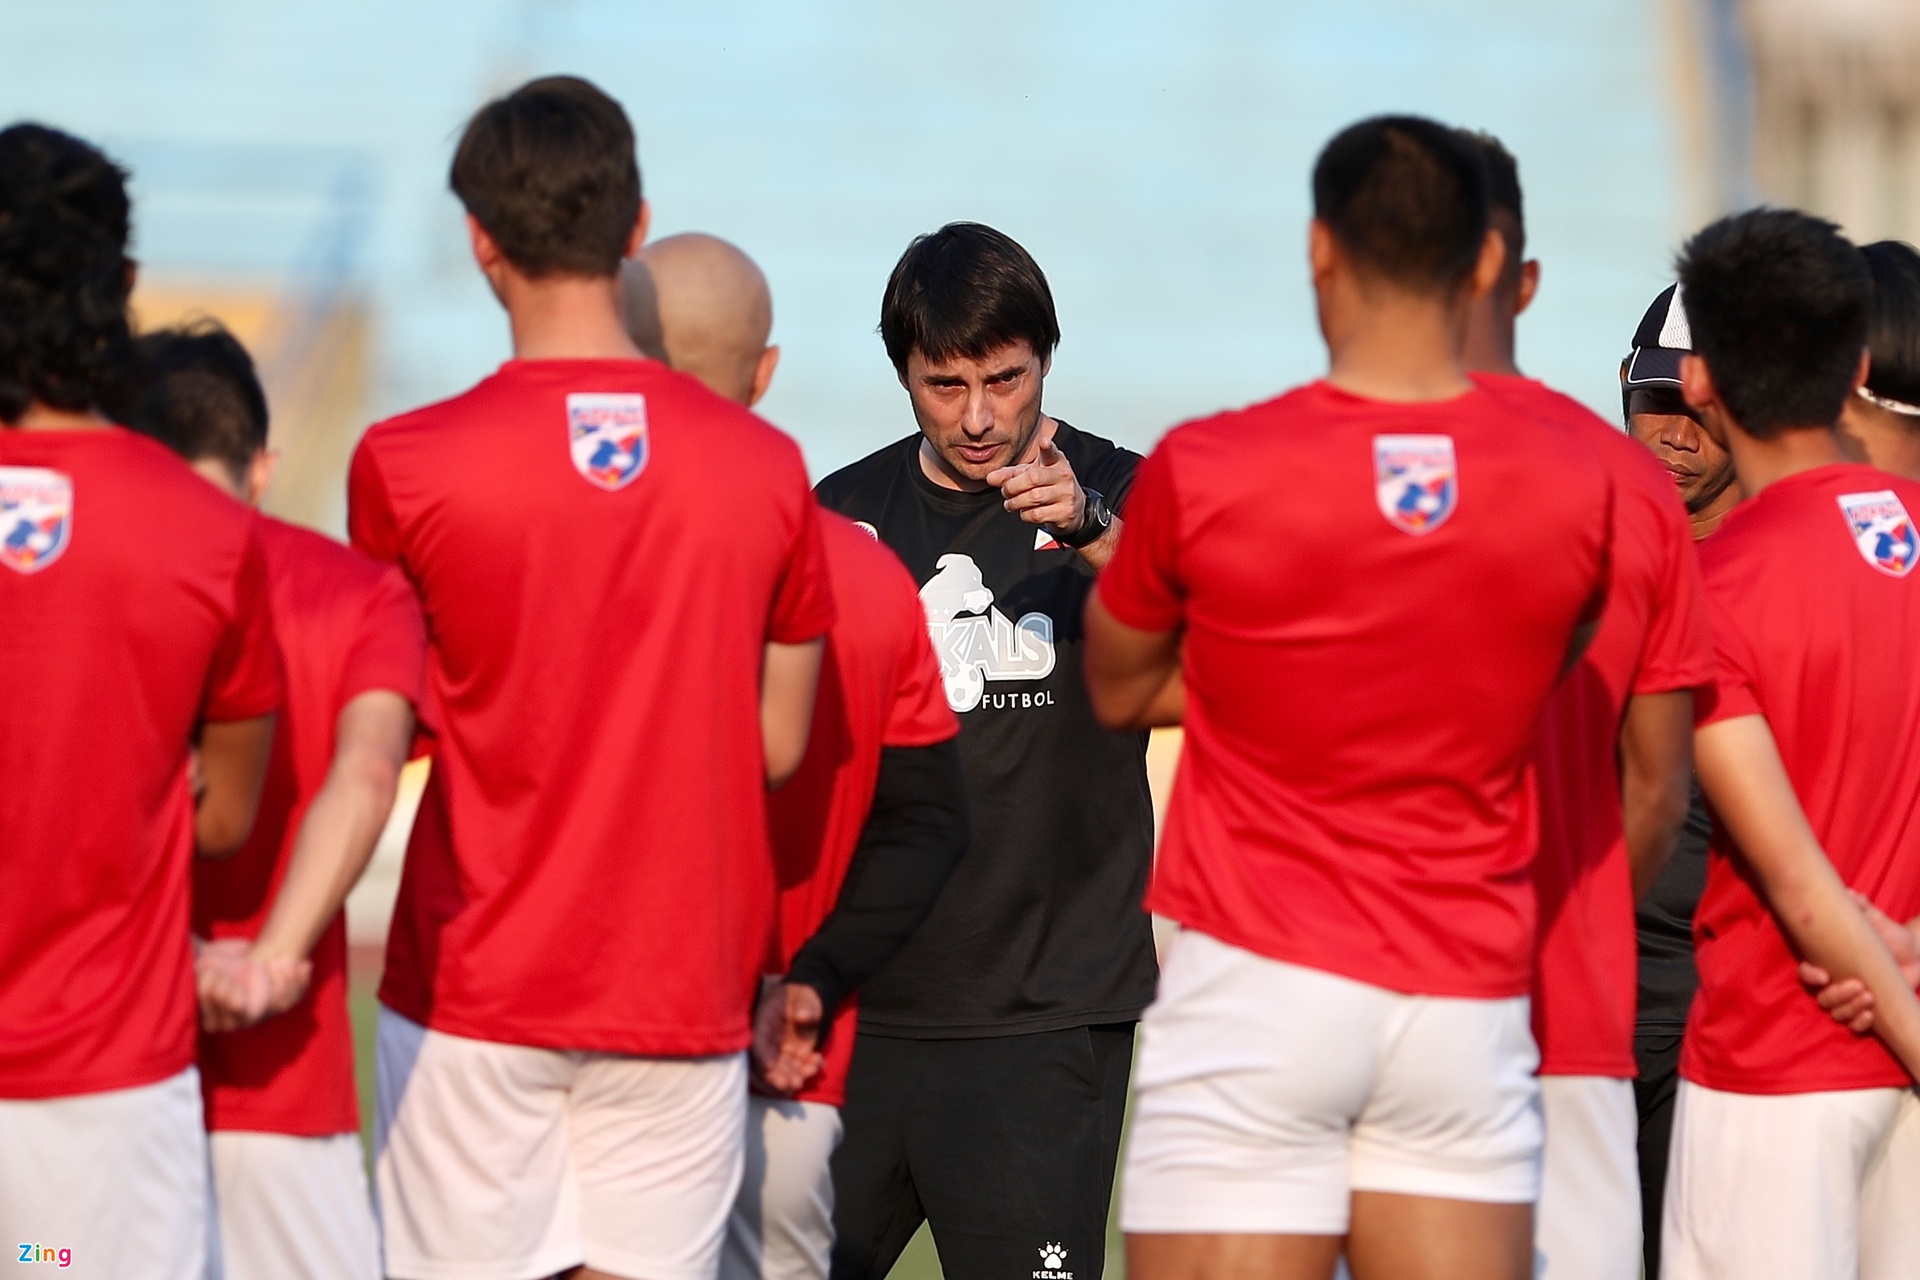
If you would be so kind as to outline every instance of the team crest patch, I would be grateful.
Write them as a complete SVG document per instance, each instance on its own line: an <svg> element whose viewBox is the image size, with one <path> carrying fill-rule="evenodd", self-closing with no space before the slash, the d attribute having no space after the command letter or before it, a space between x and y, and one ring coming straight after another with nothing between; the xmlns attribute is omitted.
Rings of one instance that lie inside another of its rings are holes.
<svg viewBox="0 0 1920 1280"><path fill-rule="evenodd" d="M1920 542L1917 538L1912 520L1898 496L1889 489L1871 492L1839 495L1837 501L1847 521L1856 546L1863 558L1876 569L1891 576L1903 577L1911 572L1920 553Z"/></svg>
<svg viewBox="0 0 1920 1280"><path fill-rule="evenodd" d="M623 488L639 476L648 462L648 432L645 398L635 393L574 393L567 396L568 435L571 459L582 476L596 486L612 492Z"/></svg>
<svg viewBox="0 0 1920 1280"><path fill-rule="evenodd" d="M48 567L63 554L70 542L73 519L73 489L70 476L44 468L0 467L0 563L20 574L32 574Z"/></svg>
<svg viewBox="0 0 1920 1280"><path fill-rule="evenodd" d="M1383 516L1393 525L1412 535L1425 535L1444 523L1456 509L1458 492L1457 468L1452 437L1444 435L1383 435L1374 437L1377 505Z"/></svg>

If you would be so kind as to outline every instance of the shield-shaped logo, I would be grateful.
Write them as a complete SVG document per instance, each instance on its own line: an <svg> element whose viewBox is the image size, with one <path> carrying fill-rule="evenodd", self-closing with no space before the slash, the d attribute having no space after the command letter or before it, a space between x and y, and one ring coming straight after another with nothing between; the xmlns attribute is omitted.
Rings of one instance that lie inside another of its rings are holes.
<svg viewBox="0 0 1920 1280"><path fill-rule="evenodd" d="M1383 516L1393 525L1414 536L1430 533L1448 519L1457 506L1458 480L1453 438L1445 435L1382 435L1374 437L1377 505Z"/></svg>
<svg viewBox="0 0 1920 1280"><path fill-rule="evenodd" d="M648 432L645 399L638 393L572 393L566 397L570 454L577 471L591 483L609 491L621 490L639 476L648 462Z"/></svg>
<svg viewBox="0 0 1920 1280"><path fill-rule="evenodd" d="M44 468L0 467L0 563L20 574L32 574L48 567L61 556L70 543L73 518L73 488L70 476Z"/></svg>
<svg viewBox="0 0 1920 1280"><path fill-rule="evenodd" d="M1891 489L1862 493L1839 495L1837 501L1847 521L1857 549L1869 564L1889 576L1903 577L1912 571L1920 554L1920 544L1912 521L1899 497Z"/></svg>

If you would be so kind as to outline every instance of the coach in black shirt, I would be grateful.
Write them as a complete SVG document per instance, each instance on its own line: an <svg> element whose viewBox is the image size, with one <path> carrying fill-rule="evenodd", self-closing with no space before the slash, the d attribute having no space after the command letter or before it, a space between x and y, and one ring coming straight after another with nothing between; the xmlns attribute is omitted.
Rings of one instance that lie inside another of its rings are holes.
<svg viewBox="0 0 1920 1280"><path fill-rule="evenodd" d="M923 927L861 993L860 1031L836 1157L834 1280L882 1280L922 1220L929 1221L948 1280L1099 1278L1137 1014L1152 999L1156 969L1149 921L1141 905L1153 837L1143 734L1109 734L1094 722L1082 679L1080 616L1095 573L1111 554L1139 456L1042 413L1042 387L1060 331L1041 269L1017 243L984 225L956 223L914 241L895 268L883 299L881 332L920 429L819 483L822 503L866 526L901 556L917 581L951 705L961 719L960 745L972 816L972 842Z"/></svg>

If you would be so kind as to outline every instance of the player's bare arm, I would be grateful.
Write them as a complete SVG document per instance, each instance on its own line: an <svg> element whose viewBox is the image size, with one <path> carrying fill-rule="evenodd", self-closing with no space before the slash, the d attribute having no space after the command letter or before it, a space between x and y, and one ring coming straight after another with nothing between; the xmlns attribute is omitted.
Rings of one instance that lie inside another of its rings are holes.
<svg viewBox="0 0 1920 1280"><path fill-rule="evenodd" d="M1122 731L1181 724L1184 718L1185 696L1181 665L1182 649L1180 632L1141 632L1114 619L1095 591L1089 598L1086 613L1086 682L1095 717L1109 730Z"/></svg>
<svg viewBox="0 0 1920 1280"><path fill-rule="evenodd" d="M1117 545L1122 521L1105 509L1103 501L1091 498L1074 473L1071 463L1054 443L1054 422L1043 417L1035 460L997 469L986 477L987 483L999 489L1006 509L1019 515L1024 522L1053 529L1072 542L1098 528L1097 537L1073 548L1097 571L1105 567Z"/></svg>
<svg viewBox="0 0 1920 1280"><path fill-rule="evenodd" d="M1800 978L1814 991L1818 1003L1835 1019L1857 1034L1865 1035L1873 1029L1873 995L1859 979L1836 981L1820 966L1804 961L1799 966ZM1902 975L1910 984L1920 989L1920 918L1902 924L1888 916L1862 894L1850 890L1851 896L1899 966Z"/></svg>
<svg viewBox="0 0 1920 1280"><path fill-rule="evenodd" d="M1690 690L1635 695L1627 702L1618 739L1623 819L1635 902L1641 899L1677 846L1687 813L1692 765L1693 696Z"/></svg>
<svg viewBox="0 0 1920 1280"><path fill-rule="evenodd" d="M1808 961L1839 980L1858 979L1874 999L1874 1029L1910 1074L1920 1075L1920 1000L1898 964L1834 871L1805 817L1764 716L1746 715L1706 725L1695 734L1696 763L1702 788L1751 866L1765 898L1796 950Z"/></svg>
<svg viewBox="0 0 1920 1280"><path fill-rule="evenodd" d="M256 817L273 743L275 716L269 715L244 720L209 722L203 728L198 753L202 789L195 817L196 850L202 857L223 858L232 856L245 843Z"/></svg>
<svg viewBox="0 0 1920 1280"><path fill-rule="evenodd" d="M409 755L414 725L412 706L402 694L373 689L354 698L342 709L336 724L334 756L326 778L303 819L282 885L258 937L240 947L234 964L215 964L219 947L243 942L234 938L210 945L200 984L203 1024L210 1030L227 1030L253 1023L289 1008L303 996L310 969L307 958L365 869L392 808L401 770Z"/></svg>
<svg viewBox="0 0 1920 1280"><path fill-rule="evenodd" d="M797 644L767 643L764 649L761 700L761 718L767 782L770 789L782 787L800 767L808 738L824 643L817 639Z"/></svg>

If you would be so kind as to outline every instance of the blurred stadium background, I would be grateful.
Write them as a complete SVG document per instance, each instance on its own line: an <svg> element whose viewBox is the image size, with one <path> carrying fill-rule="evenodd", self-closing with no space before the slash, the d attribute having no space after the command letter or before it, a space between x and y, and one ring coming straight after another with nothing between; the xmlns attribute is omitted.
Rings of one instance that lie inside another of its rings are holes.
<svg viewBox="0 0 1920 1280"><path fill-rule="evenodd" d="M924 6L857 0L661 3L650 0L62 0L0 0L0 120L37 119L97 140L133 171L141 325L206 314L225 320L261 360L284 460L269 509L337 535L344 529L344 467L361 429L377 417L460 390L507 355L506 328L471 263L445 171L459 127L480 101L538 73L585 74L622 99L634 120L657 234L698 228L731 238L761 261L773 284L782 368L762 411L800 439L818 475L911 428L874 330L881 283L910 236L960 217L992 222L1028 245L1051 277L1065 333L1047 403L1060 416L1144 450L1176 420L1260 397L1317 372L1321 359L1302 260L1308 165L1326 136L1357 116L1409 110L1497 132L1520 159L1544 290L1522 327L1522 364L1616 417L1615 364L1684 233L1718 212L1766 198L1832 215L1858 238L1920 238L1920 5L1911 0L1262 0L1088 0ZM359 1013L366 1013L419 774L352 906ZM1178 739L1161 738L1153 755L1163 795ZM938 1272L923 1234L901 1272Z"/></svg>

